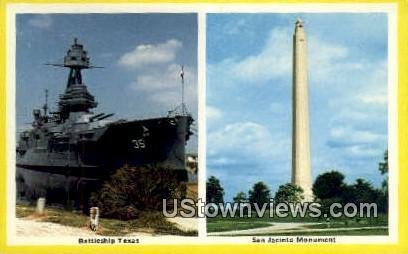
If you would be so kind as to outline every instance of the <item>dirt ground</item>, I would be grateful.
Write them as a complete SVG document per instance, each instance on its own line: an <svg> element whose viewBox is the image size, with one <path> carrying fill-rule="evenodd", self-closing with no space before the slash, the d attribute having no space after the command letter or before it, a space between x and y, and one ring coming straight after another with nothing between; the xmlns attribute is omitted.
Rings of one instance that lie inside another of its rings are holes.
<svg viewBox="0 0 408 254"><path fill-rule="evenodd" d="M42 222L35 219L29 218L16 218L17 235L21 237L63 237L76 236L74 237L82 236L86 237L93 236L98 236L97 234L86 227L81 228L75 227L66 226L54 223L48 222ZM198 226L197 218L186 218L176 217L174 218L169 218L168 220L173 223L175 223L178 228L184 231L197 230ZM133 232L129 235L136 236L151 236L153 235L145 232Z"/></svg>
<svg viewBox="0 0 408 254"><path fill-rule="evenodd" d="M96 233L86 228L82 228L70 227L48 222L41 222L36 220L21 218L16 218L17 235L24 237L33 237L31 236L40 237L51 237L49 236L55 237L80 236L96 236Z"/></svg>
<svg viewBox="0 0 408 254"><path fill-rule="evenodd" d="M173 218L167 218L167 220L171 222L176 224L176 228L177 227L181 230L186 231L190 231L194 230L198 231L198 219L196 218L189 218L175 217Z"/></svg>

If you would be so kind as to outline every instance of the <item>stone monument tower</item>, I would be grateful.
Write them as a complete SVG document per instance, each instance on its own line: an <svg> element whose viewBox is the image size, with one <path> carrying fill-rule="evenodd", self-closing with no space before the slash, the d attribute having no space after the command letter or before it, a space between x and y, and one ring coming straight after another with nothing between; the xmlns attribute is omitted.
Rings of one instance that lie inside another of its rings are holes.
<svg viewBox="0 0 408 254"><path fill-rule="evenodd" d="M302 187L304 191L304 201L311 201L313 198L313 194L311 188L311 172L310 149L309 113L308 104L308 81L307 58L307 41L304 29L304 24L299 18L295 24L295 29L293 39L293 96L292 100L293 106L292 149L292 183Z"/></svg>

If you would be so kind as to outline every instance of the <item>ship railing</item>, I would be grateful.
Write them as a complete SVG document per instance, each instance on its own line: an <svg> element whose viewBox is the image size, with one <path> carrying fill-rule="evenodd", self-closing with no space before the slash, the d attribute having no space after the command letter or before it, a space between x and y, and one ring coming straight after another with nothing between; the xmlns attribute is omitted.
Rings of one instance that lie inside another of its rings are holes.
<svg viewBox="0 0 408 254"><path fill-rule="evenodd" d="M168 111L168 117L185 116L191 116L191 114L188 110L185 104L186 103L181 103L181 104L177 106L172 110Z"/></svg>

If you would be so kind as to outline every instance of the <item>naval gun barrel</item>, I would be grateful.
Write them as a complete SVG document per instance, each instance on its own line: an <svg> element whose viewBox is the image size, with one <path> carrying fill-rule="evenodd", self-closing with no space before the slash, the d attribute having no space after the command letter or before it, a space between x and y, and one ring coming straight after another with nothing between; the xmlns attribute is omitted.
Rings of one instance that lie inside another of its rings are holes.
<svg viewBox="0 0 408 254"><path fill-rule="evenodd" d="M114 115L114 113L110 113L112 114L103 115L105 116L100 117L97 119L98 121L101 120L108 118Z"/></svg>
<svg viewBox="0 0 408 254"><path fill-rule="evenodd" d="M105 113L102 113L98 114L89 118L89 119L92 123L93 120L98 118L104 115L105 115Z"/></svg>

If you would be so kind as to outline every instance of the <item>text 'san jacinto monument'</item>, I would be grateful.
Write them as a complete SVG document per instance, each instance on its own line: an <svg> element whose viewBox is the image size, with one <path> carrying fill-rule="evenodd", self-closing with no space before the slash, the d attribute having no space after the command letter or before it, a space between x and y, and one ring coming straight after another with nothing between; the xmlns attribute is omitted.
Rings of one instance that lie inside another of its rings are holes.
<svg viewBox="0 0 408 254"><path fill-rule="evenodd" d="M300 20L296 21L293 39L293 112L292 157L292 183L302 187L304 191L304 201L311 201L313 198L313 194L311 188L311 173L310 150L309 112L308 107L308 89L307 50L307 43L304 28L304 23Z"/></svg>

